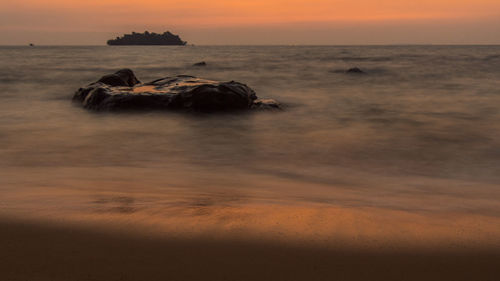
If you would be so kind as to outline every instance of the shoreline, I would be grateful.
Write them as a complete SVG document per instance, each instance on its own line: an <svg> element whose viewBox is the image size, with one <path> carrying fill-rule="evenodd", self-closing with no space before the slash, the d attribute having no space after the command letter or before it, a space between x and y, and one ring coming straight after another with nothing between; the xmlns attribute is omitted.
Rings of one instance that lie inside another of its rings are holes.
<svg viewBox="0 0 500 281"><path fill-rule="evenodd" d="M500 261L499 218L451 214L418 214L392 210L325 207L321 205L287 206L250 204L238 206L203 205L173 209L159 216L148 213L94 213L69 217L41 214L37 217L3 212L0 216L0 279L7 281L98 281L211 280L407 280L479 280L486 281L498 279L498 265Z"/></svg>
<svg viewBox="0 0 500 281"><path fill-rule="evenodd" d="M0 224L0 277L4 281L29 280L45 281L99 280L287 280L497 280L500 249L471 249L460 251L453 251L437 248L417 251L385 248L376 250L358 249L347 246L328 249L304 244L279 244L253 239L222 239L202 237L178 238L143 236L132 233L107 232L86 227L77 227L9 218L2 218Z"/></svg>
<svg viewBox="0 0 500 281"><path fill-rule="evenodd" d="M115 236L127 235L152 239L202 239L256 241L280 245L303 245L309 247L327 249L336 249L340 247L364 251L378 251L382 249L389 249L399 251L421 251L425 252L437 250L457 253L478 250L491 250L500 252L500 216L452 211L413 211L376 207L350 207L319 203L303 203L293 202L267 203L247 201L242 202L206 197L194 197L184 202L183 197L171 198L174 202L156 202L146 207L142 204L134 203L133 197L103 197L93 201L90 206L75 205L79 207L72 210L67 207L41 209L32 207L21 210L9 210L5 208L0 211L0 222L21 222L26 224L67 228L77 231L90 231Z"/></svg>

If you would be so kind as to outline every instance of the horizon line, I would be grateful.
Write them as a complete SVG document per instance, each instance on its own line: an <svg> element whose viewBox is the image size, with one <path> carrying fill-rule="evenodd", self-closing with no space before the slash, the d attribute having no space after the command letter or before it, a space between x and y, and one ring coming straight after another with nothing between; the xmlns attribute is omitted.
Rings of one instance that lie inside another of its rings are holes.
<svg viewBox="0 0 500 281"><path fill-rule="evenodd" d="M112 46L105 44L53 44L55 45L47 44L38 44L30 42L22 45L20 44L0 44L0 47L72 47L83 47L81 46L90 47L139 47L200 47L207 46L205 47L216 46L291 46L289 47L298 46L500 46L500 43L467 43L463 44L457 43L387 43L353 44L281 44L193 44L188 42L186 45L120 45ZM34 44L34 46L30 46L30 44Z"/></svg>

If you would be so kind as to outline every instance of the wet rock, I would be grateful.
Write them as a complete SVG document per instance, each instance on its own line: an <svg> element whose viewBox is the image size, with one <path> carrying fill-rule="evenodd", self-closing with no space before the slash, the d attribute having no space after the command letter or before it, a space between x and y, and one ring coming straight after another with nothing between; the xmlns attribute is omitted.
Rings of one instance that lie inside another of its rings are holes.
<svg viewBox="0 0 500 281"><path fill-rule="evenodd" d="M351 74L364 74L366 73L359 68L357 67L353 67L355 68L351 68L346 71L346 73Z"/></svg>
<svg viewBox="0 0 500 281"><path fill-rule="evenodd" d="M198 67L206 66L208 64L204 61L200 62L193 64L193 66Z"/></svg>
<svg viewBox="0 0 500 281"><path fill-rule="evenodd" d="M104 76L96 82L76 91L73 100L82 104L84 108L95 110L138 110L159 109L207 111L211 112L216 111L259 109L281 109L280 104L272 100L258 100L254 91L246 85L235 81L222 82L198 78L186 75L182 75L158 79L148 83L140 83L130 69L123 69L113 74Z"/></svg>
<svg viewBox="0 0 500 281"><path fill-rule="evenodd" d="M122 69L113 74L106 75L102 77L97 81L110 86L129 86L131 87L135 85L140 83L140 82L135 76L135 75L132 70L128 69Z"/></svg>

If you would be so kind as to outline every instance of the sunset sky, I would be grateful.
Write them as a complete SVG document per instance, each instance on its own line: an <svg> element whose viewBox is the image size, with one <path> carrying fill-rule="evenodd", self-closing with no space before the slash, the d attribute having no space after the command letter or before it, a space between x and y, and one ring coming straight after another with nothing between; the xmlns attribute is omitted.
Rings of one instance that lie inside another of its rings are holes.
<svg viewBox="0 0 500 281"><path fill-rule="evenodd" d="M104 44L105 40L127 32L148 30L159 32L169 30L180 35L185 40L195 44L403 44L407 43L500 44L500 1L494 0L311 0L255 0L251 1L217 0L210 1L192 0L49 0L1 0L0 21L0 44L25 44L32 41L41 44Z"/></svg>

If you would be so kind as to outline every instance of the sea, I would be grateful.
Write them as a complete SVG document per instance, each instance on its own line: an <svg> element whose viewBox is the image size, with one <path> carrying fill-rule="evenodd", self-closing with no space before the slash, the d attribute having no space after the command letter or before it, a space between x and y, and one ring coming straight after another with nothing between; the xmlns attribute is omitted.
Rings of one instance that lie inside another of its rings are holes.
<svg viewBox="0 0 500 281"><path fill-rule="evenodd" d="M1 46L0 52L0 216L11 215L68 218L86 218L113 215L124 216L142 213L141 219L154 217L158 221L171 213L172 208L198 208L198 215L211 206L230 207L256 204L268 206L315 206L356 209L382 209L430 216L441 213L468 214L500 218L500 46L33 46ZM86 110L71 100L76 90L122 68L131 68L142 82L183 74L216 80L241 82L254 89L258 97L275 99L283 105L283 110L213 113L153 111L137 112L98 112ZM353 66L362 69L365 74L345 73ZM200 60L208 64L204 67L193 67Z"/></svg>

